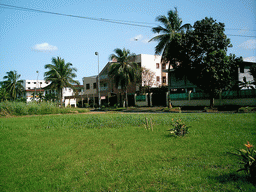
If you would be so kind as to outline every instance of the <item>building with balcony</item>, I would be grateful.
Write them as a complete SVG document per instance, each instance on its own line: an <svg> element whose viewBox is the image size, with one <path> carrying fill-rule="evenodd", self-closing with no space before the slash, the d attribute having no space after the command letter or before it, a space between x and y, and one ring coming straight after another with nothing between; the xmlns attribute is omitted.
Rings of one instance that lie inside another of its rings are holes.
<svg viewBox="0 0 256 192"><path fill-rule="evenodd" d="M151 87L156 87L167 86L168 76L166 70L168 69L168 65L161 63L161 56L144 54L140 54L135 56L135 58L131 62L138 63L139 67L149 69L154 74L152 77L152 83ZM100 83L100 93L103 106L108 104L112 105L117 102L122 95L121 91L121 87L116 88L114 83L112 79L108 75L109 68L111 64L116 61L109 61L101 71L99 75ZM95 95L93 100L98 100L98 81L97 76L93 76L89 77L84 77L83 82L85 93L91 96ZM133 94L137 92L140 92L140 88L147 85L146 80L142 77L141 82L135 83L130 84L127 89L129 95Z"/></svg>

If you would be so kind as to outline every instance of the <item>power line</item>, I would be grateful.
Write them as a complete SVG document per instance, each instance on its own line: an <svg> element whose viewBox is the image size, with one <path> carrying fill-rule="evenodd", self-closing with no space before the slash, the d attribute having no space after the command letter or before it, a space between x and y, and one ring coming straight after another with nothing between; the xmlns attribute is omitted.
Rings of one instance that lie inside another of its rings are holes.
<svg viewBox="0 0 256 192"><path fill-rule="evenodd" d="M141 22L131 21L118 20L110 19L100 18L88 17L75 15L60 13L53 12L40 10L36 9L20 7L11 5L1 4L0 3L0 7L2 6L6 6L1 8L7 8L20 10L27 11L31 11L45 13L55 15L71 17L83 19L93 20L105 22L114 23L118 24L129 25L141 27L146 27L151 28L154 26L144 25L140 25L143 24L154 24L152 23Z"/></svg>
<svg viewBox="0 0 256 192"><path fill-rule="evenodd" d="M75 15L60 13L47 11L35 9L22 7L10 5L4 4L0 4L0 8L14 9L19 10L26 11L30 11L43 13L50 14L54 15L71 17L83 19L93 20L97 21L113 23L118 24L134 26L141 27L152 28L155 26L149 26L152 24L156 25L156 23L139 22L135 21L130 21L118 20L101 18L89 17ZM256 37L256 36L240 35L238 35L226 34L230 36L247 37ZM241 30L256 31L256 30L246 29L236 29L228 28L225 30Z"/></svg>

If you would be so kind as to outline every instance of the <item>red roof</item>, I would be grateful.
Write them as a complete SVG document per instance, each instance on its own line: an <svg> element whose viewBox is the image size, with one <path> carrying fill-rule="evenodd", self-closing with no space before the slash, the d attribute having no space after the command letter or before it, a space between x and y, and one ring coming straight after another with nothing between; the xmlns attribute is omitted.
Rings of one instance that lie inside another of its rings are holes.
<svg viewBox="0 0 256 192"><path fill-rule="evenodd" d="M29 92L41 92L39 91L44 92L44 89L28 89L24 91Z"/></svg>

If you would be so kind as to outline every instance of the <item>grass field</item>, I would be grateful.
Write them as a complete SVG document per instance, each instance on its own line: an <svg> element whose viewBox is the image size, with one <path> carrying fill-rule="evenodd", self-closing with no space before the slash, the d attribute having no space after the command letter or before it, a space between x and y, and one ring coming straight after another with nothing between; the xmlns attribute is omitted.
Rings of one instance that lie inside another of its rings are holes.
<svg viewBox="0 0 256 192"><path fill-rule="evenodd" d="M248 141L256 146L256 113L244 114L160 114L106 114L90 114L54 115L6 118L0 118L0 144L1 156L0 191L256 191L256 186L249 181L244 172L236 172L240 167L237 158L228 153L244 147L244 143ZM171 120L180 118L190 126L189 134L184 137L170 137L167 130L171 128ZM152 119L153 129L147 130L144 126L146 117Z"/></svg>

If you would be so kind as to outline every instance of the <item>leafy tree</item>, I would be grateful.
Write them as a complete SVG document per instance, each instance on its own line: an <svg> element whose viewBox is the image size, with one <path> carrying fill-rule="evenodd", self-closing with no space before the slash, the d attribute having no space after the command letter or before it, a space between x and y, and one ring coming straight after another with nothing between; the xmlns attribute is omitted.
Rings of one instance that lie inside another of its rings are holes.
<svg viewBox="0 0 256 192"><path fill-rule="evenodd" d="M56 95L52 93L51 94L47 94L44 96L44 100L47 101L53 101L53 102L57 100L58 99Z"/></svg>
<svg viewBox="0 0 256 192"><path fill-rule="evenodd" d="M32 99L34 102L36 98L36 93L34 91L32 94L33 98Z"/></svg>
<svg viewBox="0 0 256 192"><path fill-rule="evenodd" d="M2 78L6 81L2 81L1 83L3 89L4 88L9 95L12 100L15 100L19 94L22 94L24 87L22 85L23 80L19 80L19 79L21 75L16 73L18 72L14 70L14 71L7 72L7 75Z"/></svg>
<svg viewBox="0 0 256 192"><path fill-rule="evenodd" d="M43 102L41 101L45 98L44 97L42 92L39 92L38 95L39 102Z"/></svg>
<svg viewBox="0 0 256 192"><path fill-rule="evenodd" d="M162 61L166 63L170 62L171 63L175 63L177 60L176 55L171 52L176 51L175 44L178 38L179 39L184 35L187 30L188 32L191 28L191 24L186 24L182 25L182 20L183 19L179 18L177 8L174 9L176 10L170 10L168 13L167 17L164 15L158 16L155 20L159 22L163 25L159 25L158 27L154 27L152 30L153 32L159 34L153 38L148 42L152 41L156 41L159 43L158 44L155 48L155 53L157 54L161 54L162 52ZM170 66L169 64L169 68L170 70Z"/></svg>
<svg viewBox="0 0 256 192"><path fill-rule="evenodd" d="M141 71L142 87L146 88L146 92L149 92L149 88L153 86L155 83L155 72L151 71L151 70L144 67L143 68L142 66Z"/></svg>
<svg viewBox="0 0 256 192"><path fill-rule="evenodd" d="M73 83L74 84L78 84L80 83L72 78L75 78L76 76L75 72L77 72L77 69L72 67L72 63L65 63L65 60L58 57L56 58L52 58L52 64L47 64L45 65L45 69L48 69L48 71L44 73L45 79L46 81L50 81L52 83L46 88L55 89L56 89L58 93L58 96L60 101L61 107L63 102L62 100L63 94L63 92L62 92L64 87L70 87L74 89Z"/></svg>
<svg viewBox="0 0 256 192"><path fill-rule="evenodd" d="M115 86L117 89L120 84L122 90L125 94L126 106L128 106L128 99L127 92L127 88L129 84L136 81L136 72L137 68L138 68L136 63L132 62L132 60L135 56L135 54L129 52L131 51L125 48L122 50L118 48L114 50L115 54L111 54L110 57L111 60L115 59L118 62L113 62L110 66L108 74L111 77L115 83Z"/></svg>
<svg viewBox="0 0 256 192"><path fill-rule="evenodd" d="M179 60L178 64L174 66L178 74L182 73L188 77L188 79L202 89L204 92L209 93L210 97L210 107L214 107L214 97L223 90L227 90L234 86L235 82L235 75L238 64L243 60L240 58L236 58L235 55L230 54L228 57L227 52L227 48L232 46L229 37L228 39L224 32L226 30L224 29L225 25L222 23L217 23L215 19L205 17L205 19L195 22L194 27L193 25L194 30L187 33L179 45L179 50L180 50L178 54Z"/></svg>

